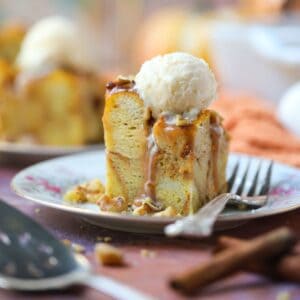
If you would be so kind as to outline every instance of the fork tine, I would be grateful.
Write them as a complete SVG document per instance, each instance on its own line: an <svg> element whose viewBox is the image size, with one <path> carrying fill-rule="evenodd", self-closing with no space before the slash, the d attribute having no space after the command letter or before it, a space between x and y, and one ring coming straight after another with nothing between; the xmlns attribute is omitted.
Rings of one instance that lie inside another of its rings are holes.
<svg viewBox="0 0 300 300"><path fill-rule="evenodd" d="M239 167L239 161L236 162L238 163L236 163L232 173L228 181L228 191L231 191L233 186L233 184L235 181L235 179L237 175Z"/></svg>
<svg viewBox="0 0 300 300"><path fill-rule="evenodd" d="M250 161L249 159L249 161L244 174L241 182L240 183L240 184L236 192L237 195L242 195L242 191L243 192L247 177L250 166L251 159Z"/></svg>
<svg viewBox="0 0 300 300"><path fill-rule="evenodd" d="M258 166L257 170L253 179L252 185L251 186L248 192L247 196L254 196L256 189L257 184L259 175L261 168L261 164L262 166L261 160Z"/></svg>
<svg viewBox="0 0 300 300"><path fill-rule="evenodd" d="M267 170L265 181L259 193L259 195L267 195L269 191L271 178L272 176L273 162L272 160Z"/></svg>

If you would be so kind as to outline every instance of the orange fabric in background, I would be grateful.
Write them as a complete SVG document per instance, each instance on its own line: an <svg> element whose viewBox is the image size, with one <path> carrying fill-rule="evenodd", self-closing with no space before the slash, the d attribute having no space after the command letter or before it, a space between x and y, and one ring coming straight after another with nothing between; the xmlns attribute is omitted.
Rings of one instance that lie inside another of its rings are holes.
<svg viewBox="0 0 300 300"><path fill-rule="evenodd" d="M240 93L235 93L223 92L219 95L219 99L213 103L211 107L220 113L224 119L224 125L231 137L230 146L230 150L234 152L238 152L265 157L295 166L300 167L300 139L285 129L277 119L273 107L265 101Z"/></svg>

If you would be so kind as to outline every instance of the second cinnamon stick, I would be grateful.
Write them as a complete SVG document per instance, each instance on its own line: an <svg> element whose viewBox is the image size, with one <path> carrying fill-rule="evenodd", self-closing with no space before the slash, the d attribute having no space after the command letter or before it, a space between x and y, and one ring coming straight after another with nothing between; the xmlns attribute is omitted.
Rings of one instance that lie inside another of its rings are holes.
<svg viewBox="0 0 300 300"><path fill-rule="evenodd" d="M255 259L263 259L267 257L277 256L289 250L296 242L296 238L288 228L281 228L254 239L246 244L244 244L235 249L229 249L218 254L209 261L200 265L200 266L176 276L170 280L171 286L187 293L192 293L204 287L241 269L246 261Z"/></svg>
<svg viewBox="0 0 300 300"><path fill-rule="evenodd" d="M274 279L279 280L286 280L300 283L300 254L292 252L280 258L275 262L271 263L268 259L263 261L259 261L256 259L248 263L244 266L244 270L265 275ZM248 243L247 241L229 237L221 237L218 241L217 250L216 248L218 254L221 251L235 247L239 247L243 244Z"/></svg>

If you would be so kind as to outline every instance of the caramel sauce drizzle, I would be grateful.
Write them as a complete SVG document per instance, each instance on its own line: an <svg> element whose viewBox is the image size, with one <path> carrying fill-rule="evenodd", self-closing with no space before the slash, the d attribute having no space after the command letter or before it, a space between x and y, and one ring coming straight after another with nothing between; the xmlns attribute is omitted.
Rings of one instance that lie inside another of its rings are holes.
<svg viewBox="0 0 300 300"><path fill-rule="evenodd" d="M156 174L156 165L159 153L159 149L155 141L153 133L153 128L155 121L151 115L151 111L147 107L148 111L147 110L145 114L145 118L144 127L146 132L147 138L147 149L145 157L145 177L146 179L142 190L141 195L134 200L134 205L138 206L142 205L145 201L153 213L155 211L160 211L164 208L161 203L157 201L156 196L155 178ZM151 198L151 203L149 203L147 198Z"/></svg>
<svg viewBox="0 0 300 300"><path fill-rule="evenodd" d="M210 118L210 132L212 143L212 160L213 176L215 191L219 193L219 189L218 166L219 153L220 143L220 138L223 132L223 130L221 126L220 125L217 115L213 114L212 114Z"/></svg>
<svg viewBox="0 0 300 300"><path fill-rule="evenodd" d="M153 199L153 201L156 201L155 185L156 165L159 153L159 149L155 141L152 129L150 126L151 130L148 136L148 144L147 169L147 178L146 182L144 186L144 191L146 195ZM194 135L195 127L190 125L188 126L179 127L175 125L171 125L166 122L166 120L158 121L159 123L160 130L165 132L171 139L175 141L180 135L181 137L183 130L186 137L187 135L187 143L183 148L180 154L181 158L185 158L189 155L193 155L194 137L193 139Z"/></svg>
<svg viewBox="0 0 300 300"><path fill-rule="evenodd" d="M158 156L159 150L157 145L156 145L154 137L152 132L151 132L148 137L148 158L147 156L148 161L146 165L147 165L147 179L145 183L144 188L145 195L149 197L154 201L156 201L155 182L156 167L156 163Z"/></svg>

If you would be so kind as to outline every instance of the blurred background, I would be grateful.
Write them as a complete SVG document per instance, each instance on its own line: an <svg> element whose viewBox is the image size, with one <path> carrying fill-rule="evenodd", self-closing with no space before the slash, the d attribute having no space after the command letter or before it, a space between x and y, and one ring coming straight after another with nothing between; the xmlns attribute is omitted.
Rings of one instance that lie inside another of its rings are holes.
<svg viewBox="0 0 300 300"><path fill-rule="evenodd" d="M215 70L225 87L245 89L276 101L280 98L284 90L300 76L299 66L300 62L299 54L300 34L298 28L300 4L298 0L171 0L20 0L16 1L6 0L0 0L0 14L1 22L18 22L27 26L47 16L56 15L62 15L70 18L79 24L84 34L80 37L83 43L89 44L90 52L99 70L107 72L135 73L143 61L155 55L175 51L186 51L206 59ZM269 81L275 83L272 89L265 88Z"/></svg>
<svg viewBox="0 0 300 300"><path fill-rule="evenodd" d="M135 74L144 61L156 55L176 51L185 51L205 59L214 71L219 83L219 98L214 107L222 113L225 119L225 123L232 136L232 150L277 158L282 161L286 161L287 152L293 159L292 164L300 165L299 149L300 121L299 113L300 97L300 0L139 0L20 0L16 1L0 0L0 21L3 27L9 24L18 24L26 31L35 22L48 16L58 15L67 17L80 27L80 42L88 47L90 57L97 70L105 81L111 80L119 74Z"/></svg>

